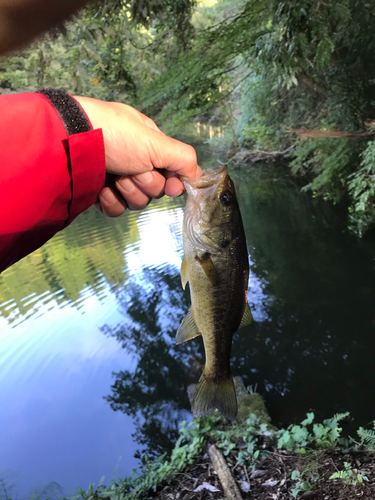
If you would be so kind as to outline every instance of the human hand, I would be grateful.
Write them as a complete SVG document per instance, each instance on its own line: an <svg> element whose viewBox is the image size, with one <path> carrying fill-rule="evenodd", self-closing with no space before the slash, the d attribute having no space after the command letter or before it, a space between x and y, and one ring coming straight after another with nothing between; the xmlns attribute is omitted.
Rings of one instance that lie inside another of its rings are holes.
<svg viewBox="0 0 375 500"><path fill-rule="evenodd" d="M184 187L177 174L192 177L200 176L203 172L198 165L195 151L193 147L171 138L160 131L153 120L128 105L112 102L107 102L85 97L79 97L75 98L87 114L94 128L102 128L105 146L106 172L112 177L113 187L104 187L99 195L99 201L95 206L106 215L113 217L121 215L126 209L137 210L144 208L152 198L161 198L164 194L174 197L183 193Z"/></svg>

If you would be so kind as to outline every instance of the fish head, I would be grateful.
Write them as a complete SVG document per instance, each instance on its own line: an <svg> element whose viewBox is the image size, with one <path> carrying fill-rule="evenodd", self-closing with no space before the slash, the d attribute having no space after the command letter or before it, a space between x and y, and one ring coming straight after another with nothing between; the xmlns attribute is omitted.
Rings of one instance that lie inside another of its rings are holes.
<svg viewBox="0 0 375 500"><path fill-rule="evenodd" d="M235 220L240 214L233 181L230 178L227 172L227 165L205 169L202 177L192 178L181 177L188 195L185 211L184 228L186 234L193 244L196 247L203 251L209 250L212 251L223 247L223 241L227 241L232 234L233 224Z"/></svg>

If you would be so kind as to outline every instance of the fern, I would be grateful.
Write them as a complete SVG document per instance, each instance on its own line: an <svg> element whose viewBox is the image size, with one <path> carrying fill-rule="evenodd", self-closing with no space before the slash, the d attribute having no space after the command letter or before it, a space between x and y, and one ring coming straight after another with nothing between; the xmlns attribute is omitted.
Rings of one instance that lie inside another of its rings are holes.
<svg viewBox="0 0 375 500"><path fill-rule="evenodd" d="M341 471L335 472L335 473L331 475L329 479L331 480L336 479L341 479L346 481L349 482L351 478L350 474L345 470L343 470Z"/></svg>
<svg viewBox="0 0 375 500"><path fill-rule="evenodd" d="M362 235L370 225L374 223L375 191L375 186L374 182L375 176L375 141L370 141L361 156L362 160L357 170L349 176L348 188L351 199L350 214L350 223L352 228Z"/></svg>
<svg viewBox="0 0 375 500"><path fill-rule="evenodd" d="M361 443L366 445L370 450L374 450L375 448L375 430L372 430L367 430L362 427L360 427L357 432L357 433L361 440ZM374 429L375 429L375 421L374 423Z"/></svg>
<svg viewBox="0 0 375 500"><path fill-rule="evenodd" d="M342 420L346 419L350 414L350 412L346 412L342 413L337 413L334 415L332 420L338 423L339 422Z"/></svg>
<svg viewBox="0 0 375 500"><path fill-rule="evenodd" d="M344 462L344 464L345 470L335 472L335 473L331 475L329 479L331 480L336 479L340 479L351 485L362 484L363 482L363 476L360 474L355 475L353 470L352 470L351 466L348 462Z"/></svg>

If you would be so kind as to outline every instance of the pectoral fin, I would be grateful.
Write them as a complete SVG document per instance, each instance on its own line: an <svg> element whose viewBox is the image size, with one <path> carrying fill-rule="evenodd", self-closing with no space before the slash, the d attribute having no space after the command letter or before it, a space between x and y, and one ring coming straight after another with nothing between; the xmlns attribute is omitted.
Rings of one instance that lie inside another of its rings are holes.
<svg viewBox="0 0 375 500"><path fill-rule="evenodd" d="M185 290L186 285L189 280L188 273L188 268L187 261L185 255L184 255L181 266L181 272L180 270L181 277L181 281L183 289Z"/></svg>
<svg viewBox="0 0 375 500"><path fill-rule="evenodd" d="M249 304L246 302L245 310L240 324L239 329L245 326L250 325L254 323L254 321L250 308Z"/></svg>
<svg viewBox="0 0 375 500"><path fill-rule="evenodd" d="M176 338L175 337L176 344L180 344L184 342L194 338L202 334L199 332L192 313L192 308L190 308L185 316L182 321L177 331Z"/></svg>
<svg viewBox="0 0 375 500"><path fill-rule="evenodd" d="M207 252L201 257L195 256L196 260L198 261L207 277L213 286L214 285L218 285L220 282L220 277L211 259L211 254Z"/></svg>

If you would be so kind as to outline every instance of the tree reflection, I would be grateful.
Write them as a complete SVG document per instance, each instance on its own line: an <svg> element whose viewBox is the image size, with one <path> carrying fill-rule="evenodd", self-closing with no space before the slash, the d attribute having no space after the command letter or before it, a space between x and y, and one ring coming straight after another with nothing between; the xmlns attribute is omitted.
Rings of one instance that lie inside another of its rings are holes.
<svg viewBox="0 0 375 500"><path fill-rule="evenodd" d="M313 409L319 417L325 418L336 412L349 410L362 424L375 418L375 412L363 396L364 392L351 390L359 386L373 394L375 369L371 359L374 354L375 344L372 340L374 331L375 303L373 256L366 245L343 230L347 222L338 209L332 210L330 205L314 200L290 186L290 180L271 169L252 176L252 183L239 182L240 199L252 262L250 275L262 283L262 303L255 303L255 317L260 319L255 329L247 329L234 336L232 366L251 384L257 384L276 422L288 423L303 418L306 411ZM250 289L249 300L255 300Z"/></svg>
<svg viewBox="0 0 375 500"><path fill-rule="evenodd" d="M82 214L67 228L59 233L42 247L20 261L0 275L0 316L7 318L12 314L9 322L14 321L17 317L29 314L33 306L32 301L24 301L25 297L32 295L38 296L47 292L45 299L53 301L60 305L67 301L74 306L81 297L85 288L90 288L93 293L100 297L104 281L112 286L122 285L127 280L127 272L125 268L124 248L139 238L137 219L137 214L121 219L108 220L93 209ZM14 315L12 311L1 305L10 301L13 303L13 308L17 308L18 314Z"/></svg>
<svg viewBox="0 0 375 500"><path fill-rule="evenodd" d="M178 271L175 269L163 270L163 275L159 272L148 269L123 291L117 294L120 307L125 317L125 321L113 328L105 324L102 328L103 333L116 338L128 353L133 353L137 363L135 370L123 370L114 374L115 379L111 394L105 398L113 410L123 412L134 417L137 430L134 437L138 443L145 447L149 454L158 454L171 447L178 434L178 423L185 418L189 418L190 407L186 391L187 384L196 379L195 360L202 362L202 353L199 343L176 347L174 340L175 334L180 321L188 307L188 299L182 290Z"/></svg>

